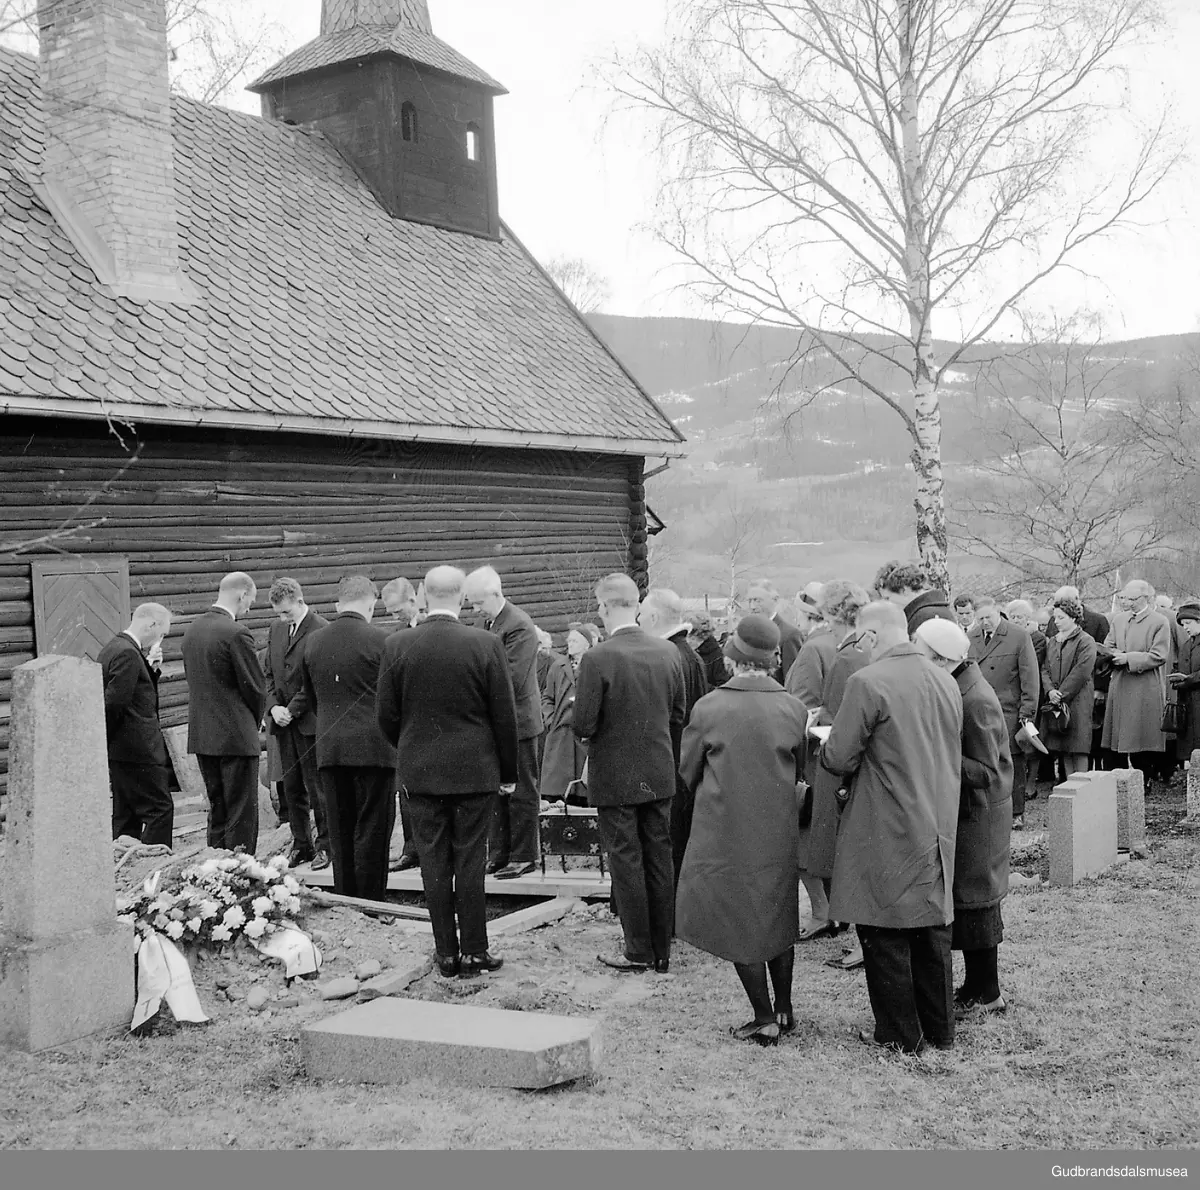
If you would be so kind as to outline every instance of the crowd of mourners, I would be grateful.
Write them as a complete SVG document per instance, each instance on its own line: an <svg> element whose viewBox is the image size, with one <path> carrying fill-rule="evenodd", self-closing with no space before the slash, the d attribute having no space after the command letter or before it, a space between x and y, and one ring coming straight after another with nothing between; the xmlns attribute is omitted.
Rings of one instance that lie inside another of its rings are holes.
<svg viewBox="0 0 1200 1190"><path fill-rule="evenodd" d="M662 587L643 594L626 574L607 575L594 588L599 620L570 623L562 649L506 596L496 571L435 567L418 586L400 577L383 587L385 627L373 625L381 592L366 575L342 580L332 621L311 610L296 579L276 578L268 595L277 618L261 653L241 620L258 596L250 575L226 575L212 609L189 624L182 647L189 692L189 741L208 790L210 846L255 849L261 726L268 728L281 812L293 830L292 862L332 868L336 892L377 901L386 897L388 871L420 868L442 976L477 976L503 965L488 949L484 878L520 879L540 862L539 818L551 802L584 803L596 813L623 945L597 960L618 972L668 972L674 937L732 963L754 1013L733 1035L766 1046L797 1028L792 997L795 945L855 928L856 941L829 965L864 972L875 1021L862 1043L913 1053L953 1047L956 1022L1007 1011L998 969L1011 840L1041 782L1063 779L1090 767L1136 766L1160 781L1192 753L1200 714L1200 602L1173 603L1141 580L1126 584L1107 615L1084 605L1076 588L1061 587L1046 606L960 594L951 602L918 565L888 563L867 588L847 579L808 585L789 606L766 578L750 585L745 615L717 624ZM170 844L172 808L155 692L169 610L146 603L103 653L114 833ZM964 982L953 987L953 949L963 952Z"/></svg>

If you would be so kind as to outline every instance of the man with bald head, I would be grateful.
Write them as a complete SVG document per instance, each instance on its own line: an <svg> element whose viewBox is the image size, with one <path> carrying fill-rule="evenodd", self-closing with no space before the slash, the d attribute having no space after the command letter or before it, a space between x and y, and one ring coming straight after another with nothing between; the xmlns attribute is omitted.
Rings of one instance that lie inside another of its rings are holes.
<svg viewBox="0 0 1200 1190"><path fill-rule="evenodd" d="M1124 587L1118 598L1122 609L1112 619L1109 632L1099 652L1111 661L1112 673L1105 713L1102 740L1103 747L1128 758L1131 764L1141 769L1147 778L1158 775L1167 744L1161 725L1165 697L1167 664L1172 648L1172 635L1167 619L1153 608L1155 589L1145 581L1133 580Z"/></svg>
<svg viewBox="0 0 1200 1190"><path fill-rule="evenodd" d="M963 707L957 684L949 674L931 664L911 641L903 607L879 601L863 608L855 622L861 638L870 644L873 661L850 676L839 709L818 757L826 770L843 778L846 794L839 827L830 894L830 919L855 923L862 946L869 995L875 1018L874 1033L860 1032L862 1042L917 1053L929 1043L942 1050L953 1047L954 1023L951 942L955 850L961 776Z"/></svg>
<svg viewBox="0 0 1200 1190"><path fill-rule="evenodd" d="M489 953L484 892L488 826L497 792L512 793L518 770L517 714L508 662L501 640L495 635L459 622L466 576L459 569L442 565L428 572L424 582L428 617L415 628L390 635L385 646L376 699L376 719L386 739L396 747L395 783L408 806L433 930L439 972L446 977L470 977L499 969L503 960Z"/></svg>
<svg viewBox="0 0 1200 1190"><path fill-rule="evenodd" d="M488 870L501 879L515 879L532 871L540 857L539 826L539 772L537 746L544 727L537 671L538 643L535 626L529 616L504 597L500 576L492 567L480 567L465 579L464 599L483 620L486 628L501 639L508 660L516 703L520 745L518 777L513 795L496 798L490 837Z"/></svg>
<svg viewBox="0 0 1200 1190"><path fill-rule="evenodd" d="M619 971L668 971L673 923L675 877L670 826L678 770L671 741L681 729L685 711L684 677L678 651L671 643L651 635L638 625L639 595L637 585L626 574L614 573L601 580L594 591L608 638L582 655L578 670L573 730L589 749L588 796L596 811L602 840L610 861L613 900L624 932L624 947L615 955L597 955L599 961Z"/></svg>
<svg viewBox="0 0 1200 1190"><path fill-rule="evenodd" d="M253 578L236 571L222 579L216 603L187 627L182 644L184 670L188 688L188 752L196 755L209 798L208 846L231 850L240 845L252 855L257 845L259 824L257 786L261 746L258 728L266 707L266 684L249 628L238 622L254 604L257 592Z"/></svg>
<svg viewBox="0 0 1200 1190"><path fill-rule="evenodd" d="M159 722L157 689L162 659L161 641L169 630L172 615L159 603L144 603L135 608L130 625L104 646L97 659L102 668L110 782L113 800L112 837L129 836L145 844L172 845L174 803L169 791L167 748Z"/></svg>

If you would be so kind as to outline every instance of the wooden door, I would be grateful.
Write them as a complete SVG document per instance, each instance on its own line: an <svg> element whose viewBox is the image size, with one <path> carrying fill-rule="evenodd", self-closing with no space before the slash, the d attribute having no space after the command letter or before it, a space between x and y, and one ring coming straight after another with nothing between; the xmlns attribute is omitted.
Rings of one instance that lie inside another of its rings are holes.
<svg viewBox="0 0 1200 1190"><path fill-rule="evenodd" d="M94 661L105 644L130 623L128 560L122 555L40 559L31 563L35 626L35 647L38 655L54 654L84 657Z"/></svg>

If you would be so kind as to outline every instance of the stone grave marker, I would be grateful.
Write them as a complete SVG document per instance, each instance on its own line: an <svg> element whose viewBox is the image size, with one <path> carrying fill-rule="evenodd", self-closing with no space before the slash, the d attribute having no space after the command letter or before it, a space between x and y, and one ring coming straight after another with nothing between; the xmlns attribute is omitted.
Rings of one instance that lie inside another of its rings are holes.
<svg viewBox="0 0 1200 1190"><path fill-rule="evenodd" d="M104 709L100 666L86 659L49 655L19 666L13 671L3 926L0 935L0 1042L34 1051L130 1024L134 1004L134 954L132 926L117 922Z"/></svg>
<svg viewBox="0 0 1200 1190"><path fill-rule="evenodd" d="M187 752L187 736L188 728L185 724L176 727L164 728L163 733L177 780L180 786L179 801L189 801L197 798L201 807L208 807L206 789L196 756Z"/></svg>
<svg viewBox="0 0 1200 1190"><path fill-rule="evenodd" d="M1050 868L1050 885L1069 887L1090 876L1094 876L1117 862L1117 799L1115 778L1112 772L1077 773L1068 781L1057 786L1049 798Z"/></svg>
<svg viewBox="0 0 1200 1190"><path fill-rule="evenodd" d="M339 1079L359 1083L399 1083L421 1078L460 1085L536 1089L557 1085L595 1072L600 1054L599 1023L590 1019L413 1000L382 996L304 1028L301 1033L303 1059L308 1076L317 1079Z"/></svg>
<svg viewBox="0 0 1200 1190"><path fill-rule="evenodd" d="M1146 849L1145 808L1145 788L1143 772L1134 768L1114 770L1117 805L1118 850L1143 853Z"/></svg>
<svg viewBox="0 0 1200 1190"><path fill-rule="evenodd" d="M1186 777L1186 802L1187 820L1200 820L1200 749L1192 752Z"/></svg>

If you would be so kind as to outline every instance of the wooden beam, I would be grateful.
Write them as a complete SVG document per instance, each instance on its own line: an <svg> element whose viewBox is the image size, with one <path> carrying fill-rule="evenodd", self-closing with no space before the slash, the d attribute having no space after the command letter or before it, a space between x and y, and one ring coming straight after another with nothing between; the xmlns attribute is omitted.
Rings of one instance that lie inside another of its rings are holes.
<svg viewBox="0 0 1200 1190"><path fill-rule="evenodd" d="M326 892L322 889L309 887L309 894L316 903L331 906L344 906L371 913L400 917L412 920L428 922L430 918L429 911L420 907L394 904L389 902L381 902Z"/></svg>

